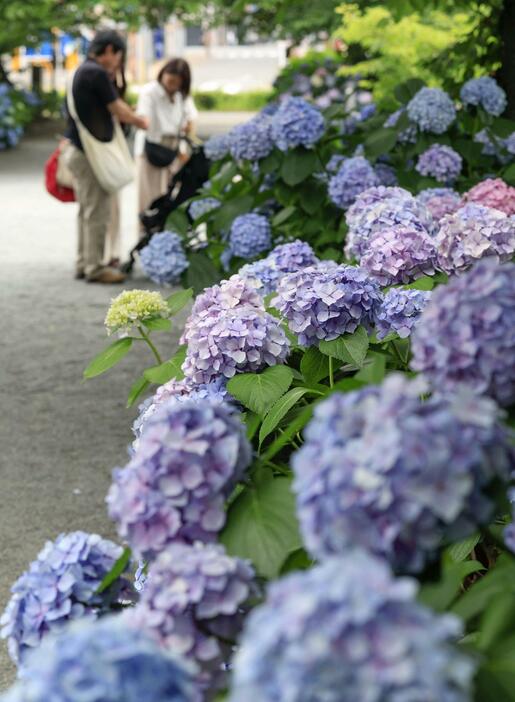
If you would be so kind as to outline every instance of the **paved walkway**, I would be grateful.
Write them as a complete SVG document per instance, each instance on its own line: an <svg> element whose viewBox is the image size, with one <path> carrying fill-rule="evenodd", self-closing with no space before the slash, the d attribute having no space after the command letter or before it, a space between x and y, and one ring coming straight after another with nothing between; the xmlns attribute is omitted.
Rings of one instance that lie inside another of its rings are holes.
<svg viewBox="0 0 515 702"><path fill-rule="evenodd" d="M0 612L5 607L11 584L40 550L46 539L54 538L62 531L81 529L114 536L113 529L106 515L104 500L113 466L125 464L131 423L135 413L124 408L127 391L140 370L153 363L149 352L142 348L127 357L120 366L104 376L82 384L82 372L89 359L107 343L102 322L111 297L123 288L86 284L72 279L75 242L75 205L62 204L48 196L43 187L43 164L55 144L47 139L26 139L19 149L0 155L0 318L3 326L0 336L0 482L2 495L0 543ZM134 241L134 191L129 187L124 193L124 228L126 251ZM0 646L0 691L10 683L13 673L3 642ZM173 354L178 332L160 338L162 352ZM131 287L153 287L144 280L132 279Z"/></svg>

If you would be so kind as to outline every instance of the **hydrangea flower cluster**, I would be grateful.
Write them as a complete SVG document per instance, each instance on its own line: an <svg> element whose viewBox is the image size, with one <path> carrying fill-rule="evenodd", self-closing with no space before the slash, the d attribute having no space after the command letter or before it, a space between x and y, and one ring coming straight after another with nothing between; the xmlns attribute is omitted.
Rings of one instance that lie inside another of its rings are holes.
<svg viewBox="0 0 515 702"><path fill-rule="evenodd" d="M250 213L236 217L232 224L229 237L229 247L233 255L237 256L241 258L250 259L255 257L267 250L271 248L271 229L269 221L265 216L254 213Z"/></svg>
<svg viewBox="0 0 515 702"><path fill-rule="evenodd" d="M230 152L232 157L237 160L244 160L257 161L262 159L269 155L274 147L271 130L272 118L268 116L258 115L258 116L243 124L236 126L229 134Z"/></svg>
<svg viewBox="0 0 515 702"><path fill-rule="evenodd" d="M239 270L238 275L251 283L264 296L275 291L279 280L284 273L294 272L303 268L318 264L318 259L310 245L300 240L276 246L265 259L259 260L251 264L246 264Z"/></svg>
<svg viewBox="0 0 515 702"><path fill-rule="evenodd" d="M468 80L462 87L460 91L460 98L464 105L480 106L489 114L496 116L501 115L505 110L507 103L506 93L493 78L486 76L481 77Z"/></svg>
<svg viewBox="0 0 515 702"><path fill-rule="evenodd" d="M231 653L231 645L223 642L236 641L243 623L244 605L254 591L254 571L249 562L228 556L221 545L196 543L192 545L172 544L149 566L149 577L138 604L130 613L130 621L136 628L149 634L165 648L196 662L205 674L203 682L207 683L218 675Z"/></svg>
<svg viewBox="0 0 515 702"><path fill-rule="evenodd" d="M95 617L106 605L108 597L116 594L113 590L97 596L96 592L104 577L122 554L123 549L110 541L103 539L98 535L78 531L60 535L54 542L47 542L37 558L12 586L12 596L0 621L2 627L1 636L8 639L9 654L15 662L24 661L27 650L38 646L47 633L60 631L68 621L84 617Z"/></svg>
<svg viewBox="0 0 515 702"><path fill-rule="evenodd" d="M177 282L181 275L188 267L189 263L184 251L181 237L177 233L170 231L165 231L153 235L148 244L140 251L140 259L142 267L147 276L154 282L161 285L170 285Z"/></svg>
<svg viewBox="0 0 515 702"><path fill-rule="evenodd" d="M452 278L448 284L435 290L412 336L413 369L424 373L434 388L452 391L461 384L467 384L477 393L485 393L495 398L501 405L511 405L515 400L515 367L513 363L513 355L515 347L515 263L498 264L491 259L484 259L460 276Z"/></svg>
<svg viewBox="0 0 515 702"><path fill-rule="evenodd" d="M189 214L192 219L196 220L208 213L219 207L221 203L217 198L213 197L207 197L202 199L193 201L190 205L188 209Z"/></svg>
<svg viewBox="0 0 515 702"><path fill-rule="evenodd" d="M506 164L513 160L513 156L515 153L515 132L512 132L508 137L504 138L497 136L494 138L488 133L487 129L483 129L474 135L474 141L482 145L482 155L493 156L501 163Z"/></svg>
<svg viewBox="0 0 515 702"><path fill-rule="evenodd" d="M136 452L127 467L113 471L113 481L107 499L110 517L117 523L119 533L130 545L136 555L145 558L154 556L171 543L178 541L213 540L225 522L224 501L251 461L251 450L240 415L222 403L207 400L201 403L191 400L182 402L164 402L148 420L139 440Z"/></svg>
<svg viewBox="0 0 515 702"><path fill-rule="evenodd" d="M270 702L311 702L316 699L329 702L438 700L442 702L470 702L475 664L456 645L463 632L460 621L453 615L438 615L416 601L417 582L410 578L394 578L386 562L354 549L344 558L332 558L309 570L291 574L270 585L265 603L254 610L247 620L241 646L235 657L233 689L229 702L247 702L252 699Z"/></svg>
<svg viewBox="0 0 515 702"><path fill-rule="evenodd" d="M132 327L137 326L142 322L148 319L157 317L168 318L169 314L169 308L166 301L159 292L153 292L146 290L133 289L124 291L112 300L104 322L109 334L118 331L128 334Z"/></svg>
<svg viewBox="0 0 515 702"><path fill-rule="evenodd" d="M421 570L428 558L433 556L444 539L461 539L491 517L493 506L485 491L495 478L507 479L514 456L507 431L498 423L498 406L489 398L476 398L469 389L462 389L451 396L439 395L427 400L419 399L429 389L421 378L410 381L406 376L397 373L388 375L382 384L346 394L336 393L315 408L314 417L305 430L305 443L293 458L294 482L301 532L309 552L319 559L345 553L353 544L386 558L396 570L415 572Z"/></svg>
<svg viewBox="0 0 515 702"><path fill-rule="evenodd" d="M229 154L230 148L230 141L229 137L226 133L225 135L216 135L209 138L205 143L203 147L204 148L204 152L207 158L214 161L223 159Z"/></svg>
<svg viewBox="0 0 515 702"><path fill-rule="evenodd" d="M462 206L461 197L457 192L450 188L428 188L420 192L416 197L417 201L423 204L429 211L436 222L438 222L447 214L453 214Z"/></svg>
<svg viewBox="0 0 515 702"><path fill-rule="evenodd" d="M255 289L259 291L261 295L265 296L275 291L279 277L279 272L274 262L269 255L265 259L260 259L250 264L246 264L239 269L238 275L250 283Z"/></svg>
<svg viewBox="0 0 515 702"><path fill-rule="evenodd" d="M477 260L489 256L495 256L500 262L509 261L515 252L515 219L507 216L502 212L492 208L470 203L459 209L455 214L444 217L440 223L440 228L435 240L438 266L447 273L455 273L468 267Z"/></svg>
<svg viewBox="0 0 515 702"><path fill-rule="evenodd" d="M404 200L410 203L413 197L410 192L400 187L379 185L368 188L364 190L359 194L354 202L345 213L345 218L349 229L354 229L358 227L362 216L376 205L392 198L397 198L399 201Z"/></svg>
<svg viewBox="0 0 515 702"><path fill-rule="evenodd" d="M508 549L515 553L515 489L511 488L508 492L508 498L512 505L512 521L504 530L504 541Z"/></svg>
<svg viewBox="0 0 515 702"><path fill-rule="evenodd" d="M398 181L396 173L393 167L386 163L375 163L374 170L379 182L382 186L391 187L396 186Z"/></svg>
<svg viewBox="0 0 515 702"><path fill-rule="evenodd" d="M506 184L501 178L490 178L480 182L464 194L463 198L465 202L475 202L482 205L500 210L507 215L511 215L515 214L515 188Z"/></svg>
<svg viewBox="0 0 515 702"><path fill-rule="evenodd" d="M460 174L462 169L462 158L455 150L448 146L438 144L434 144L419 156L416 166L416 170L423 176L431 176L441 183L450 184L456 180Z"/></svg>
<svg viewBox="0 0 515 702"><path fill-rule="evenodd" d="M330 178L328 190L330 198L335 205L341 209L345 209L351 206L362 191L370 187L379 185L379 179L374 169L367 159L361 156L355 156L344 161L335 175Z"/></svg>
<svg viewBox="0 0 515 702"><path fill-rule="evenodd" d="M396 334L401 338L409 337L423 310L431 297L432 293L413 289L403 289L393 287L385 294L381 305L376 314L376 334L378 339L382 339L392 333Z"/></svg>
<svg viewBox="0 0 515 702"><path fill-rule="evenodd" d="M321 340L332 340L346 333L353 333L359 325L371 329L376 311L381 301L379 289L363 269L344 265L332 267L309 267L285 276L278 285L277 296L271 302L281 313L286 320L291 331L297 335L301 345L308 346L316 344Z"/></svg>
<svg viewBox="0 0 515 702"><path fill-rule="evenodd" d="M433 275L435 271L434 266L436 252L433 241L429 235L424 231L414 227L398 225L389 228L380 230L374 233L368 242L366 250L360 259L360 265L383 286L401 283L406 284L425 275Z"/></svg>
<svg viewBox="0 0 515 702"><path fill-rule="evenodd" d="M434 88L422 87L410 101L407 106L407 113L410 120L416 124L421 131L437 134L441 134L445 132L455 120L456 114L456 110L453 101L446 92L438 88Z"/></svg>
<svg viewBox="0 0 515 702"><path fill-rule="evenodd" d="M280 150L285 152L298 146L311 147L322 137L325 129L325 121L320 111L300 97L291 97L283 101L272 119L272 138L275 144Z"/></svg>
<svg viewBox="0 0 515 702"><path fill-rule="evenodd" d="M410 125L396 135L399 143L415 143L417 139L417 129L415 125ZM401 116L406 112L406 108L401 108L389 115L389 116L384 123L384 128L395 128Z"/></svg>
<svg viewBox="0 0 515 702"><path fill-rule="evenodd" d="M47 639L40 648L32 654L22 679L2 698L2 702L126 702L140 702L145 699L154 702L199 702L198 689L195 684L194 671L187 663L160 648L152 639L130 626L125 616L104 617L101 621L76 623L59 636Z"/></svg>

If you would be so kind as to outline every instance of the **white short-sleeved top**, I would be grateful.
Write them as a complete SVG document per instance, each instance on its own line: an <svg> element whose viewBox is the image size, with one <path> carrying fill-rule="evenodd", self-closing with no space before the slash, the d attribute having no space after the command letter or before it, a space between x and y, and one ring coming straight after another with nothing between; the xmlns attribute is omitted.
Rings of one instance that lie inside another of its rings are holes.
<svg viewBox="0 0 515 702"><path fill-rule="evenodd" d="M180 92L175 93L172 99L159 82L155 80L143 86L140 93L136 110L138 114L147 117L150 122L148 130L137 130L135 141L135 156L143 155L145 138L152 142L159 143L163 136L178 136L187 124L197 118L198 114L193 98L189 96L185 98Z"/></svg>

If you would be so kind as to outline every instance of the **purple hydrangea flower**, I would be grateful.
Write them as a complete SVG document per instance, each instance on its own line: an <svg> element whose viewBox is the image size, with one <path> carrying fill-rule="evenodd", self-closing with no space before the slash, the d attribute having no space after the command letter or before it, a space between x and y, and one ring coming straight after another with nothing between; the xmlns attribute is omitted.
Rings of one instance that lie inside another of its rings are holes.
<svg viewBox="0 0 515 702"><path fill-rule="evenodd" d="M259 291L261 295L265 296L275 291L279 277L279 272L274 261L273 261L270 256L245 265L238 270L238 275L245 280Z"/></svg>
<svg viewBox="0 0 515 702"><path fill-rule="evenodd" d="M382 286L401 283L406 284L425 275L433 275L435 271L434 266L436 253L434 243L431 237L423 230L408 226L398 225L379 230L372 235L360 260L361 267L377 280Z"/></svg>
<svg viewBox="0 0 515 702"><path fill-rule="evenodd" d="M326 171L329 171L331 173L336 173L341 165L348 158L341 154L333 154L329 160L326 165Z"/></svg>
<svg viewBox="0 0 515 702"><path fill-rule="evenodd" d="M204 152L207 158L214 161L223 159L229 154L230 146L230 141L229 137L226 133L225 135L216 135L209 138L204 145Z"/></svg>
<svg viewBox="0 0 515 702"><path fill-rule="evenodd" d="M189 206L188 210L190 217L194 220L198 219L209 212L220 207L221 203L217 198L211 197L207 197L202 199L193 201Z"/></svg>
<svg viewBox="0 0 515 702"><path fill-rule="evenodd" d="M254 258L271 247L271 229L269 221L265 216L254 213L237 216L232 223L229 239L229 246L233 255L247 259Z"/></svg>
<svg viewBox="0 0 515 702"><path fill-rule="evenodd" d="M381 186L389 187L393 187L397 185L398 181L395 169L391 166L385 163L375 163L374 170L377 177Z"/></svg>
<svg viewBox="0 0 515 702"><path fill-rule="evenodd" d="M47 639L40 648L31 655L21 680L1 699L5 702L100 702L140 702L145 699L154 702L200 702L199 691L194 678L195 670L188 664L160 647L149 637L130 626L125 615L105 617L100 621L76 623L59 636Z"/></svg>
<svg viewBox="0 0 515 702"><path fill-rule="evenodd" d="M515 554L515 489L511 488L508 493L508 497L512 505L512 521L504 530L504 540L507 547L509 549Z"/></svg>
<svg viewBox="0 0 515 702"><path fill-rule="evenodd" d="M234 408L207 399L201 403L192 400L181 402L165 402L147 421L133 458L124 469L116 469L113 473L113 482L107 497L110 517L117 523L119 534L129 543L136 556L146 558L153 557L174 541L193 542L198 539L205 541L213 540L225 522L224 502L250 462L251 450L241 418Z"/></svg>
<svg viewBox="0 0 515 702"><path fill-rule="evenodd" d="M139 602L129 615L132 625L156 639L165 649L195 661L202 672L201 681L213 690L232 652L231 641L235 642L242 628L245 603L255 591L254 572L249 562L227 555L222 545L197 543L193 545L173 544L163 551L149 567L148 579Z"/></svg>
<svg viewBox="0 0 515 702"><path fill-rule="evenodd" d="M315 255L310 245L300 240L276 246L265 259L259 260L251 264L246 264L239 270L238 275L248 281L258 289L262 295L267 295L275 291L279 280L284 273L293 272L318 263L318 259Z"/></svg>
<svg viewBox="0 0 515 702"><path fill-rule="evenodd" d="M360 111L359 115L360 121L364 121L374 116L377 110L377 106L373 102L363 106Z"/></svg>
<svg viewBox="0 0 515 702"><path fill-rule="evenodd" d="M277 296L271 302L281 313L286 320L291 331L297 335L301 345L308 346L316 344L321 340L332 340L346 333L353 333L359 325L371 328L376 310L381 300L377 284L370 280L364 269L342 265L327 268L323 267L309 267L285 276L278 285Z"/></svg>
<svg viewBox="0 0 515 702"><path fill-rule="evenodd" d="M247 620L241 645L236 654L230 702L245 702L261 700L268 702L361 702L435 700L442 702L468 702L471 698L475 663L456 646L462 635L462 626L458 618L451 614L439 615L416 601L418 585L412 578L394 578L386 563L362 551L352 550L343 558L332 558L309 570L291 574L270 585L265 603L254 610Z"/></svg>
<svg viewBox="0 0 515 702"><path fill-rule="evenodd" d="M276 146L283 152L299 146L310 148L322 137L325 127L324 117L318 109L301 98L291 97L282 102L278 110L272 118L272 138Z"/></svg>
<svg viewBox="0 0 515 702"><path fill-rule="evenodd" d="M99 596L95 593L104 578L122 554L123 549L111 541L103 539L98 535L77 531L60 535L54 542L48 542L26 572L21 575L11 588L12 596L0 621L2 627L1 636L8 639L9 652L14 662L24 662L26 651L38 646L48 632L60 632L69 621L83 617L96 617L107 605L109 598L115 598L117 593L116 586Z"/></svg>
<svg viewBox="0 0 515 702"><path fill-rule="evenodd" d="M417 125L421 131L437 134L441 134L445 132L455 120L456 116L456 110L453 102L449 95L444 91L438 88L433 88L423 87L416 94L407 105L407 112L409 119Z"/></svg>
<svg viewBox="0 0 515 702"><path fill-rule="evenodd" d="M421 175L434 177L437 181L448 184L454 182L461 172L462 166L462 158L455 150L450 147L439 144L434 144L420 155L417 162L416 169Z"/></svg>
<svg viewBox="0 0 515 702"><path fill-rule="evenodd" d="M501 115L505 110L507 103L506 93L493 78L486 76L481 77L468 80L462 87L460 93L460 98L464 105L480 106L488 113L495 116Z"/></svg>
<svg viewBox="0 0 515 702"><path fill-rule="evenodd" d="M153 235L148 244L140 252L140 259L143 270L150 279L158 284L166 284L170 285L174 283L179 279L181 274L188 268L189 264L184 251L181 238L177 233L169 231L165 231Z"/></svg>
<svg viewBox="0 0 515 702"><path fill-rule="evenodd" d="M458 210L462 205L461 196L457 192L450 188L428 188L420 192L416 197L417 201L423 204L429 211L436 222L440 221L444 215L452 214Z"/></svg>
<svg viewBox="0 0 515 702"><path fill-rule="evenodd" d="M372 207L393 197L411 202L413 196L410 192L400 187L379 185L368 188L364 190L359 194L354 202L345 213L346 222L349 228L357 228L359 225L359 221L364 214L369 211Z"/></svg>
<svg viewBox="0 0 515 702"><path fill-rule="evenodd" d="M397 141L400 143L416 143L417 137L417 129L415 125L410 124L409 126L397 134ZM384 128L395 128L400 118L405 112L407 108L401 108L389 115L389 116L384 123Z"/></svg>
<svg viewBox="0 0 515 702"><path fill-rule="evenodd" d="M376 330L377 338L382 339L392 333L396 334L401 338L409 337L414 326L418 321L423 310L431 297L432 293L413 289L402 289L393 287L385 294L381 305L376 314Z"/></svg>
<svg viewBox="0 0 515 702"><path fill-rule="evenodd" d="M501 405L511 405L515 400L515 367L513 360L515 345L515 263L498 264L493 259L484 259L460 276L451 279L447 285L436 289L412 336L413 369L424 373L434 387L440 390L452 390L461 384L466 384L478 393L485 393L495 398Z"/></svg>
<svg viewBox="0 0 515 702"><path fill-rule="evenodd" d="M272 117L260 115L251 120L232 129L229 134L230 152L233 158L240 160L258 161L268 156L274 147L271 130Z"/></svg>
<svg viewBox="0 0 515 702"><path fill-rule="evenodd" d="M330 178L328 190L330 198L335 205L341 209L345 209L351 206L362 191L373 186L379 185L379 179L374 169L367 159L361 156L355 156L344 161L335 175Z"/></svg>
<svg viewBox="0 0 515 702"><path fill-rule="evenodd" d="M489 256L495 256L499 261L504 262L510 260L515 252L515 220L509 217L499 210L472 203L457 210L454 214L445 216L440 223L440 228L435 240L438 266L447 273L453 273L464 270L477 260Z"/></svg>
<svg viewBox="0 0 515 702"><path fill-rule="evenodd" d="M494 506L487 494L487 489L496 478L507 479L514 456L508 433L499 422L497 405L490 398L478 398L465 388L449 396L437 396L424 400L419 397L428 390L422 378L411 381L404 375L394 372L379 385L346 394L336 393L315 408L314 417L305 430L305 443L293 458L294 482L301 532L309 552L319 559L343 554L355 544L388 559L394 568L403 571L419 571L445 540L462 538L491 517Z"/></svg>

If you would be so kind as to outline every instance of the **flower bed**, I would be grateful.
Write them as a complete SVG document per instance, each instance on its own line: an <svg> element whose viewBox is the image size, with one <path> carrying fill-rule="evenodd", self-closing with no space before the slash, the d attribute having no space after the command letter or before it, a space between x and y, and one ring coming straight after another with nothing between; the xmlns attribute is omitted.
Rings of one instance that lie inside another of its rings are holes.
<svg viewBox="0 0 515 702"><path fill-rule="evenodd" d="M20 90L13 87L6 83L0 83L0 151L16 146L23 135L24 127L32 121L38 111L40 104L40 99L34 94L25 90Z"/></svg>

